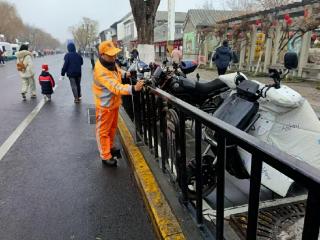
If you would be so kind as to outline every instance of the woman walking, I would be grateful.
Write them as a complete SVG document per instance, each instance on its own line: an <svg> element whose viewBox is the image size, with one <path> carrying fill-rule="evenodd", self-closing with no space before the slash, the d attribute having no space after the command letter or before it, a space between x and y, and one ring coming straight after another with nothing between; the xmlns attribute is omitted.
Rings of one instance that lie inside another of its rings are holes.
<svg viewBox="0 0 320 240"><path fill-rule="evenodd" d="M70 83L74 97L74 101L75 103L79 103L81 98L81 84L80 86L81 78L81 67L83 64L83 58L76 52L76 48L74 44L75 43L69 43L67 47L68 51L64 58L64 64L61 73L62 76L67 75L70 81Z"/></svg>
<svg viewBox="0 0 320 240"><path fill-rule="evenodd" d="M22 80L22 86L21 93L23 101L26 101L26 94L28 90L29 89L31 96L31 98L36 98L36 88L34 76L35 74L33 70L32 53L28 51L28 46L26 45L21 45L20 49L19 50L16 54L17 58L17 69L19 72L20 76Z"/></svg>

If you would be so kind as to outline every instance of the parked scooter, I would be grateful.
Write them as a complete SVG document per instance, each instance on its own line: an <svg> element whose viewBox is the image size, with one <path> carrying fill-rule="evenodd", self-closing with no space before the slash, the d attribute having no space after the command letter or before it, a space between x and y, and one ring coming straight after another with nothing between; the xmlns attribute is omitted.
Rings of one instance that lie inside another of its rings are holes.
<svg viewBox="0 0 320 240"><path fill-rule="evenodd" d="M245 80L238 81L234 78L240 75L239 73L225 75L218 77L233 91L230 95L217 110L213 115L214 116L228 123L293 156L302 161L304 161L317 168L320 168L320 150L319 146L320 140L320 123L315 113L307 100L303 98L300 94L285 85L281 85L281 81L289 70L296 68L298 63L297 55L293 53L287 53L285 56L285 66L287 70L283 75L281 71L274 69L269 70L270 77L275 81L270 85L265 85L258 82ZM216 162L217 144L215 140L214 132L209 129L204 129L203 134L203 138L209 144L202 157L204 172L203 181L204 185L203 190L203 195L206 196L216 188L216 177L215 168ZM251 154L229 141L227 144L227 155L226 170L232 175L240 179L249 178L251 166ZM263 164L262 176L261 183L274 192L283 197L287 195L294 181L266 164ZM190 160L187 166L189 197L194 199L195 195L195 160Z"/></svg>

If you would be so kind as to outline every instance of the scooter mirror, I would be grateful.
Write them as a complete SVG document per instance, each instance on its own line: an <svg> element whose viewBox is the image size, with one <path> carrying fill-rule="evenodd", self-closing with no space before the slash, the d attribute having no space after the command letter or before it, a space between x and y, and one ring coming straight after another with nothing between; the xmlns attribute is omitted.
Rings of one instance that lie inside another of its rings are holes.
<svg viewBox="0 0 320 240"><path fill-rule="evenodd" d="M298 65L298 57L296 53L292 52L287 52L284 57L284 62L285 68L289 70L296 69Z"/></svg>

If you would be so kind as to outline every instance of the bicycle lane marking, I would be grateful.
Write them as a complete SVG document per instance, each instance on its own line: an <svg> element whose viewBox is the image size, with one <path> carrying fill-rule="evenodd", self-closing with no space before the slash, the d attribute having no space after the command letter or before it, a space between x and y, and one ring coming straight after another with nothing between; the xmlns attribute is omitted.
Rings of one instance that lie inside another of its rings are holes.
<svg viewBox="0 0 320 240"><path fill-rule="evenodd" d="M0 161L1 161L14 144L24 131L30 124L33 120L38 114L41 110L45 104L46 102L43 98L38 104L32 111L19 125L6 140L1 146L0 149ZM58 86L58 83L54 88L55 91Z"/></svg>

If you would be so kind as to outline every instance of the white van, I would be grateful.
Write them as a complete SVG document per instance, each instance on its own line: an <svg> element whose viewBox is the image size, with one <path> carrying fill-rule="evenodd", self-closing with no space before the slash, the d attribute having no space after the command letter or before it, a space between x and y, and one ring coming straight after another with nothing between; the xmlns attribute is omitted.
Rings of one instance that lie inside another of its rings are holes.
<svg viewBox="0 0 320 240"><path fill-rule="evenodd" d="M19 52L19 47L21 47L17 44L11 44L12 54L14 57L15 55L15 54L18 50Z"/></svg>
<svg viewBox="0 0 320 240"><path fill-rule="evenodd" d="M7 42L0 42L0 48L3 53L4 51L4 56L9 59L13 57L14 57L12 49L11 44Z"/></svg>

